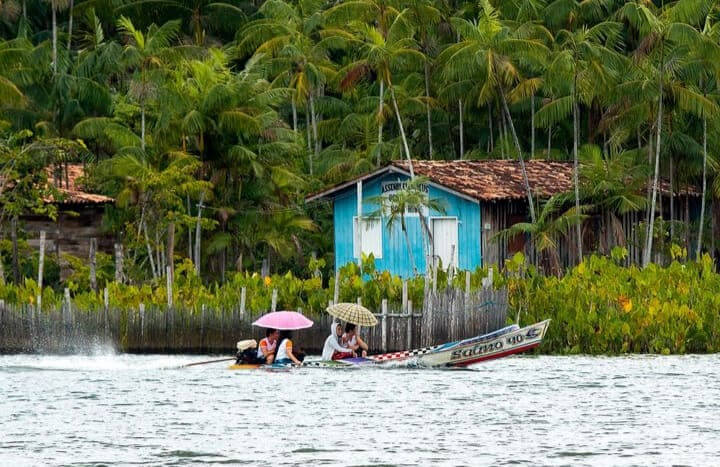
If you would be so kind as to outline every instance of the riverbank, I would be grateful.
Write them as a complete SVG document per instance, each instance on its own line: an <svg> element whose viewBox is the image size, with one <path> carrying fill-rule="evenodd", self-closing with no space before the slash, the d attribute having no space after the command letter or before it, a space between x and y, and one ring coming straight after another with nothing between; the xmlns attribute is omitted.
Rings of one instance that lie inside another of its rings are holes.
<svg viewBox="0 0 720 467"><path fill-rule="evenodd" d="M521 325L553 319L539 352L544 354L703 353L720 352L720 277L707 256L699 262L688 261L680 254L666 267L652 265L644 269L623 266L623 250L617 249L611 257L591 256L561 277L546 276L527 266L520 254L506 263L504 271L491 273L486 269L456 272L451 277L439 270L434 282L419 277L407 280L368 268L361 273L353 263L341 269L338 281L318 277L298 278L290 274L266 276L247 273L230 274L225 284L204 285L189 267L179 266L169 294L166 284L131 285L109 282L105 293L79 290L62 294L45 287L39 308L37 285L29 278L23 286L0 285L0 319L8 319L7 310L13 309L15 332L2 334L0 351L63 351L78 342L103 342L125 352L231 353L238 338L261 335L249 325L257 316L274 309L298 309L319 323L312 330L301 333L310 351L323 342L328 323L323 310L329 301L359 301L377 313L388 312L384 332L381 325L365 331L374 349L392 351L435 344L487 332L519 318ZM46 335L63 344L48 347ZM433 304L425 303L435 288ZM463 302L471 294L474 302Z"/></svg>

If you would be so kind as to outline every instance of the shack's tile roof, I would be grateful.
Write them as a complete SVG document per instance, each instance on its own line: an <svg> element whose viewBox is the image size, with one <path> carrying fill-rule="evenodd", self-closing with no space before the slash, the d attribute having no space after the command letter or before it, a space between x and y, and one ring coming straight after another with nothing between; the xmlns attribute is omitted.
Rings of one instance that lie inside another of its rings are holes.
<svg viewBox="0 0 720 467"><path fill-rule="evenodd" d="M57 167L47 167L48 179L63 196L60 200L46 199L45 202L56 202L60 204L103 204L115 202L113 198L98 194L88 193L82 188L81 180L84 175L84 166L81 164L58 164Z"/></svg>
<svg viewBox="0 0 720 467"><path fill-rule="evenodd" d="M482 201L517 200L525 199L526 191L520 164L518 160L457 160L447 161L413 160L413 168L416 174L427 177L430 181L471 199ZM527 160L525 164L529 183L534 195L543 198L573 190L573 162L567 162L540 160ZM382 173L396 171L409 174L409 168L406 160L396 160L384 167L347 182L340 183L307 196L306 202L330 196L334 193L349 187L357 181L372 178ZM682 187L678 194L701 195L696 187ZM670 184L662 179L659 184L661 193L670 195Z"/></svg>
<svg viewBox="0 0 720 467"><path fill-rule="evenodd" d="M418 160L412 162L415 173L426 177L436 183L453 189L474 199L486 201L524 199L526 194L520 163L515 160L483 160L437 161ZM525 161L529 184L534 194L543 197L547 197L571 190L573 186L572 163L538 160ZM392 165L409 172L407 161L393 161Z"/></svg>
<svg viewBox="0 0 720 467"><path fill-rule="evenodd" d="M46 168L48 182L54 186L63 196L57 200L52 197L48 197L43 200L47 203L56 203L61 205L68 204L100 204L113 203L114 199L108 196L86 192L82 187L81 180L84 175L84 169L82 164L59 164L56 166ZM11 187L14 183L10 180L7 185L0 183L5 188Z"/></svg>

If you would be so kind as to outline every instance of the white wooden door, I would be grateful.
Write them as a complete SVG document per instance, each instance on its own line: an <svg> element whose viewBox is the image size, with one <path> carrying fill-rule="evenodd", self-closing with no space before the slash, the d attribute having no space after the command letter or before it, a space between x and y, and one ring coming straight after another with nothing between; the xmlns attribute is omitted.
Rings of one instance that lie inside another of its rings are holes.
<svg viewBox="0 0 720 467"><path fill-rule="evenodd" d="M443 268L447 269L451 262L454 268L458 268L458 223L457 218L434 218L432 221L433 245L433 255L441 260ZM454 251L454 256L450 256Z"/></svg>

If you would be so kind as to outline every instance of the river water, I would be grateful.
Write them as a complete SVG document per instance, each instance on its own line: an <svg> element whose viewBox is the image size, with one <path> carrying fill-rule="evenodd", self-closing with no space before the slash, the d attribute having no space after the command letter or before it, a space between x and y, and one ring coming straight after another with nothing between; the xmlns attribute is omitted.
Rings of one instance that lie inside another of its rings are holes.
<svg viewBox="0 0 720 467"><path fill-rule="evenodd" d="M124 465L142 463L157 465L235 464L262 465L498 465L502 464L553 465L718 465L720 453L720 356L547 357L517 356L481 364L467 371L414 369L299 369L285 372L227 371L224 363L180 369L172 368L204 357L185 356L102 354L86 356L0 356L0 465Z"/></svg>

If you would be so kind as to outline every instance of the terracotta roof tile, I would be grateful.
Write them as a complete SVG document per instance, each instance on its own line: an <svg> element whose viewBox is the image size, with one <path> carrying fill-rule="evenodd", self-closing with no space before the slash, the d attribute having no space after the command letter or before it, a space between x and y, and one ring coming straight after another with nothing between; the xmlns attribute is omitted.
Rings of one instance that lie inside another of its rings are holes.
<svg viewBox="0 0 720 467"><path fill-rule="evenodd" d="M413 167L416 174L424 176L433 182L479 201L521 200L526 198L525 186L520 165L517 160L464 160L443 161L413 160ZM547 198L553 195L571 191L573 187L573 162L566 162L539 160L530 160L525 162L529 183L534 195L541 198ZM348 187L353 181L338 184L307 196L306 201L321 198ZM394 167L405 172L409 172L407 161L399 160L389 163L390 168ZM678 194L688 193L693 197L701 194L696 187L690 186L681 188ZM671 191L668 181L660 180L660 191L667 195ZM371 178L387 169L387 167L354 179Z"/></svg>
<svg viewBox="0 0 720 467"><path fill-rule="evenodd" d="M447 187L478 200L488 201L514 199L524 199L526 195L525 186L519 161L508 160L432 161L418 160L412 162L415 173L426 177L433 182ZM529 183L534 194L544 198L572 189L572 164L565 162L531 160L525 162ZM408 172L408 161L393 161L391 164Z"/></svg>
<svg viewBox="0 0 720 467"><path fill-rule="evenodd" d="M61 200L57 201L60 204L102 204L115 202L113 198L98 194L89 193L83 190L81 184L81 179L84 175L84 167L80 164L67 164L67 175L65 172L65 166L59 166L57 171L50 168L47 169L48 173L48 179L63 196ZM54 199L46 199L45 202L54 202Z"/></svg>

